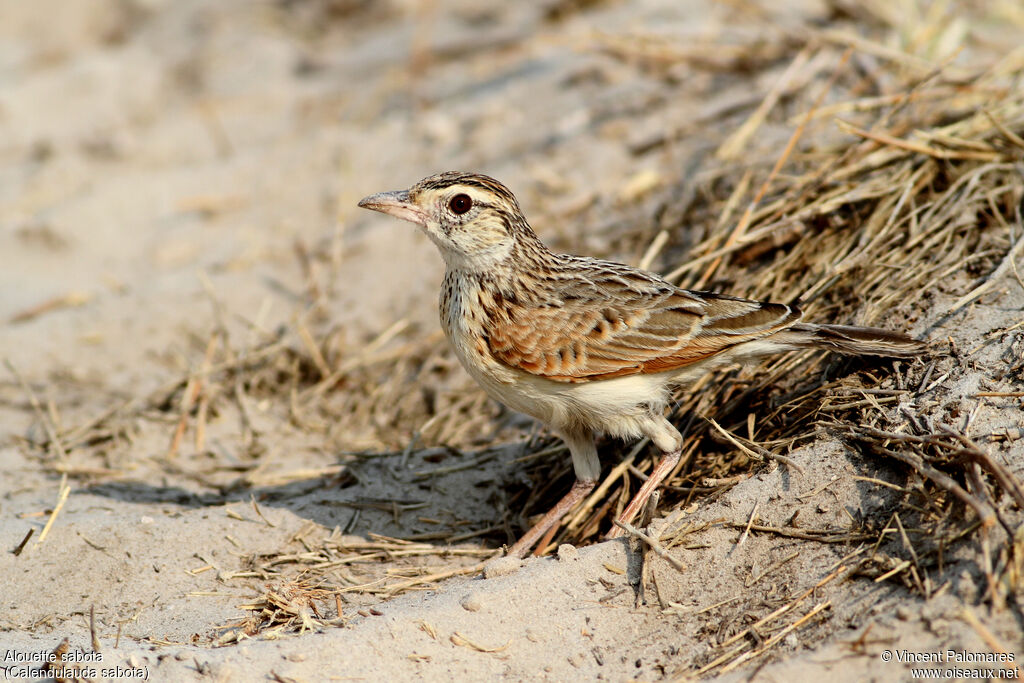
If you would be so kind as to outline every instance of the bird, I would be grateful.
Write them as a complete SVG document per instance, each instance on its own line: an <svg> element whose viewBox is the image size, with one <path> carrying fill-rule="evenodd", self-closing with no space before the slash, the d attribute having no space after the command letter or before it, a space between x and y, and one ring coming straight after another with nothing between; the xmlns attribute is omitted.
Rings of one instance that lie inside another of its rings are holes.
<svg viewBox="0 0 1024 683"><path fill-rule="evenodd" d="M658 463L619 517L619 522L631 523L680 460L682 435L664 415L673 389L690 383L717 367L769 354L816 347L845 354L909 358L922 353L924 343L899 333L876 328L802 322L798 305L749 300L712 292L685 290L650 272L608 260L553 252L546 247L527 221L514 194L498 180L478 173L450 171L426 177L405 190L383 192L364 197L357 206L415 223L438 248L447 266L439 298L440 323L455 355L472 378L495 400L514 410L536 418L562 439L570 452L576 480L569 491L506 551L510 557L521 558L578 502L594 490L601 471L595 439L602 434L627 440L647 437L662 452Z"/></svg>

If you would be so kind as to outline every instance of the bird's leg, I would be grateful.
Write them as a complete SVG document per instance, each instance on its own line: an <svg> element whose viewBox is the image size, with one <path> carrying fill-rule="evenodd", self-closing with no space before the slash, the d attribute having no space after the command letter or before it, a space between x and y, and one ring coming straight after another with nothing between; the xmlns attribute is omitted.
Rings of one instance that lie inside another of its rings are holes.
<svg viewBox="0 0 1024 683"><path fill-rule="evenodd" d="M668 453L665 453L646 481L619 517L619 521L631 523L637 515L644 507L652 494L655 490L671 472L678 462L681 455L681 449L677 449ZM623 534L623 530L615 525L605 537L609 539L618 537Z"/></svg>
<svg viewBox="0 0 1024 683"><path fill-rule="evenodd" d="M683 439L678 430L662 416L652 416L645 431L655 445L663 451L663 456L642 486L619 517L619 521L631 523L645 506L651 495L677 465L680 459ZM617 526L613 527L606 536L607 539L617 538L625 532Z"/></svg>
<svg viewBox="0 0 1024 683"><path fill-rule="evenodd" d="M559 434L569 449L572 459L576 480L571 489L549 512L509 549L508 555L521 558L525 556L532 546L549 530L560 521L571 508L594 489L600 474L600 464L593 431L582 427L577 426L561 429Z"/></svg>
<svg viewBox="0 0 1024 683"><path fill-rule="evenodd" d="M537 541L552 527L559 522L564 515L580 500L590 493L596 487L596 479L590 480L577 479L568 493L539 521L520 538L508 551L508 556L523 558Z"/></svg>

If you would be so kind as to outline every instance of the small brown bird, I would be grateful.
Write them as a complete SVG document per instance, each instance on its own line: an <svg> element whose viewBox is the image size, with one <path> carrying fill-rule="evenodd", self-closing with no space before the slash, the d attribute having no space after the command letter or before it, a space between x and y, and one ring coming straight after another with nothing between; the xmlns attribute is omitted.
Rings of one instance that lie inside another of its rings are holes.
<svg viewBox="0 0 1024 683"><path fill-rule="evenodd" d="M601 470L594 438L602 433L626 439L648 436L664 455L620 517L630 523L678 461L683 438L663 414L673 386L688 383L717 366L761 355L803 348L822 348L849 354L907 357L919 354L924 344L900 334L872 328L800 323L801 311L793 305L752 301L708 292L683 290L653 274L618 263L550 252L527 223L513 194L500 182L480 174L448 172L426 178L407 190L380 193L362 199L358 205L418 224L439 249L447 265L440 298L440 322L462 365L490 396L511 408L537 418L558 434L569 447L577 479L570 492L508 550L510 555L521 557L578 502L594 488Z"/></svg>

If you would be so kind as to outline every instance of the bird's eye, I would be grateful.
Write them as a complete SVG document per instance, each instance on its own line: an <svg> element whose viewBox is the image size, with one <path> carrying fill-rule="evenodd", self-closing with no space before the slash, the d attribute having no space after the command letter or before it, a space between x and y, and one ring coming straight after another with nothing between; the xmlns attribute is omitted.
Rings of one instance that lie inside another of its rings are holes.
<svg viewBox="0 0 1024 683"><path fill-rule="evenodd" d="M453 213L459 215L464 214L472 208L472 199L466 194L457 194L449 201L449 207Z"/></svg>

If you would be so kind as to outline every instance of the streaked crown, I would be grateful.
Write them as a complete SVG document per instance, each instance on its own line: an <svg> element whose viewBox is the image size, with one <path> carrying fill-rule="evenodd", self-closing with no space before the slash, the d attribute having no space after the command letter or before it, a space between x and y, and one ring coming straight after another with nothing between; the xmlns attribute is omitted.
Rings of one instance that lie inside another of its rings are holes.
<svg viewBox="0 0 1024 683"><path fill-rule="evenodd" d="M420 225L440 250L449 268L473 272L487 272L500 265L512 265L517 248L524 247L534 253L545 251L523 216L515 197L505 185L487 175L450 171L425 178L406 191L386 192L364 198L359 206L387 213Z"/></svg>

